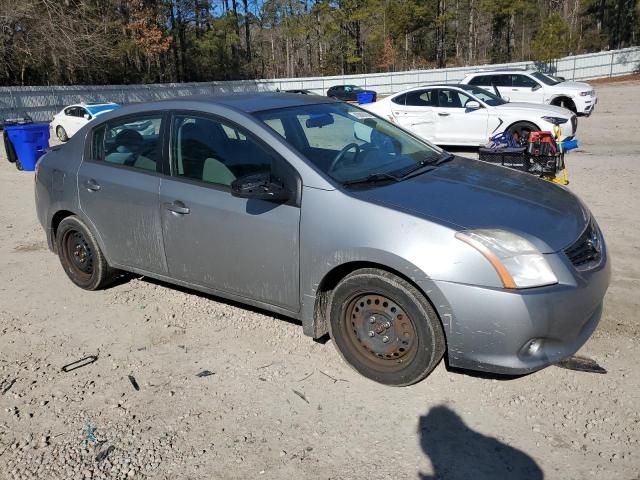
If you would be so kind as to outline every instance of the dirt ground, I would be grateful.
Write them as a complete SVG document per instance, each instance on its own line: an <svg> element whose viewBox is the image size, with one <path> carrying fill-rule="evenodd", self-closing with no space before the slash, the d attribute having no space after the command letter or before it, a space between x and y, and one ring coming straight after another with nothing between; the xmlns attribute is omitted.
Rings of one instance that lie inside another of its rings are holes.
<svg viewBox="0 0 640 480"><path fill-rule="evenodd" d="M591 208L604 231L613 260L613 277L599 328L579 353L595 360L609 372L601 375L552 367L525 377L505 379L447 370L443 361L426 381L408 388L385 387L364 379L343 363L330 341L320 344L304 336L297 322L142 278L131 279L105 291L85 292L70 284L56 257L47 250L44 235L35 215L32 173L19 172L2 157L0 161L0 329L0 479L142 478L172 479L496 479L500 478L563 479L640 479L640 375L633 370L640 362L640 158L640 138L635 131L640 120L640 80L597 86L600 101L594 116L579 119L580 149L568 155L570 186ZM65 374L60 367L92 354L96 362ZM206 370L212 375L196 376Z"/></svg>

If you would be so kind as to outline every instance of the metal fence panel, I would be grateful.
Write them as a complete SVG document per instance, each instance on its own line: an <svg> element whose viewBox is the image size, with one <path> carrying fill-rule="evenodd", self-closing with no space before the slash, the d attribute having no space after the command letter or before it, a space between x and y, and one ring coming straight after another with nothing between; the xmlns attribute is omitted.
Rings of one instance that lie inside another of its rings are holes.
<svg viewBox="0 0 640 480"><path fill-rule="evenodd" d="M318 77L206 82L200 83L133 85L0 87L0 118L5 118L25 112L36 121L49 121L53 115L67 105L83 102L105 102L112 101L122 104L150 101L183 96L222 94L240 92L267 91L294 89L307 89L324 96L330 86L344 84L356 84L376 91L381 95L388 95L401 90L426 84L459 82L468 74L481 69L506 67L515 68L533 67L569 79L584 80L622 75L640 71L640 46L624 49L565 57L549 64L542 65L532 62L518 62L509 64L485 65L440 69L370 74Z"/></svg>

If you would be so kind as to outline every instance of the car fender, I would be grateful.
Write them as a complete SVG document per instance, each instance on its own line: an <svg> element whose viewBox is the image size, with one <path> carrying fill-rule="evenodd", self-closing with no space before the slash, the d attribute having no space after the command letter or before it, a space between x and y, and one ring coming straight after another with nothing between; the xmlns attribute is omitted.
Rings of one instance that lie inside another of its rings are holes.
<svg viewBox="0 0 640 480"><path fill-rule="evenodd" d="M445 332L450 330L451 309L441 291L422 269L406 259L391 252L374 248L355 248L335 250L323 260L319 261L310 269L314 274L306 278L306 284L311 287L305 290L301 288L301 318L304 334L317 339L329 332L328 321L326 317L327 298L325 289L334 283L339 281L351 272L361 268L376 268L387 271L404 278L416 286L432 304L441 319Z"/></svg>

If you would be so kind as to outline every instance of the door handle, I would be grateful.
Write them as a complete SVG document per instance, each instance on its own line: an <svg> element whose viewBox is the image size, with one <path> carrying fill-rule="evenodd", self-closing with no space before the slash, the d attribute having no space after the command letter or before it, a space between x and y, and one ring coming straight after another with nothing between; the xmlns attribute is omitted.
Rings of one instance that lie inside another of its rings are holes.
<svg viewBox="0 0 640 480"><path fill-rule="evenodd" d="M186 207L184 203L178 200L177 200L172 203L164 203L164 207L168 210L175 214L180 215L185 215L190 213L190 208Z"/></svg>
<svg viewBox="0 0 640 480"><path fill-rule="evenodd" d="M101 186L93 179L88 179L84 184L87 190L91 192L91 191L95 192L100 190Z"/></svg>
<svg viewBox="0 0 640 480"><path fill-rule="evenodd" d="M447 112L438 112L438 115L441 116L448 116L451 114Z"/></svg>

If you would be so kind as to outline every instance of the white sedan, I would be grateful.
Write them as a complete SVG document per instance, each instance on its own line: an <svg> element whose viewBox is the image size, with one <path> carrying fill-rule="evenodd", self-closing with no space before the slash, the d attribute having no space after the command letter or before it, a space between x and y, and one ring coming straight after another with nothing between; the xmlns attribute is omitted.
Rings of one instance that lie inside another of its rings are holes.
<svg viewBox="0 0 640 480"><path fill-rule="evenodd" d="M522 138L532 131L553 131L554 123L561 127L561 140L574 137L577 126L577 119L575 114L567 109L555 106L526 103L512 103L483 89L468 85L436 85L410 89L392 95L374 103L362 105L362 107L395 123L415 134L433 143L441 145L478 146L485 144L492 135L507 131L517 138Z"/></svg>
<svg viewBox="0 0 640 480"><path fill-rule="evenodd" d="M120 108L119 104L111 102L107 103L84 103L67 106L53 117L50 125L53 130L60 141L65 142L82 127L98 115Z"/></svg>

